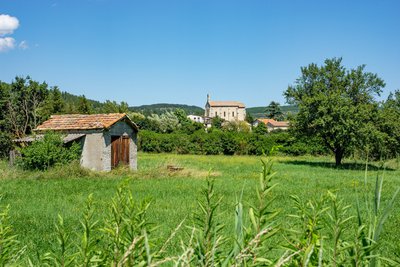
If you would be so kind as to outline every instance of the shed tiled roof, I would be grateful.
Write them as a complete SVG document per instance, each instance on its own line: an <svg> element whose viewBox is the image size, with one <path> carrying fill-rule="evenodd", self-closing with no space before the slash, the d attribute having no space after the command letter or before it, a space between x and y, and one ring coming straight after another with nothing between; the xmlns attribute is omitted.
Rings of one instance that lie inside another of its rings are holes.
<svg viewBox="0 0 400 267"><path fill-rule="evenodd" d="M117 122L125 118L126 118L131 125L136 129L138 128L133 122L129 120L125 113L111 113L109 114L74 114L56 115L52 115L49 120L44 122L36 128L36 131L44 131L49 130L58 131L81 130L108 129L108 128Z"/></svg>
<svg viewBox="0 0 400 267"><path fill-rule="evenodd" d="M236 107L245 108L245 105L243 103L236 101L209 101L210 106L213 107Z"/></svg>

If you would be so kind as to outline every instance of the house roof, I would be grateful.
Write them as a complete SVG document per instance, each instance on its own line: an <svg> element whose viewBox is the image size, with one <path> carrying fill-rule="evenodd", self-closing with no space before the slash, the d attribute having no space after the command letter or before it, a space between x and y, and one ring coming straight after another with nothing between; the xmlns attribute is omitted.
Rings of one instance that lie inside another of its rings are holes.
<svg viewBox="0 0 400 267"><path fill-rule="evenodd" d="M49 130L58 131L85 130L107 129L119 121L124 120L129 124L136 130L138 130L137 126L129 119L125 113L112 113L108 114L75 114L53 115L48 120L44 122L35 129L35 131L45 131Z"/></svg>
<svg viewBox="0 0 400 267"><path fill-rule="evenodd" d="M274 127L287 127L289 126L289 122L287 121L277 121L273 119L257 119L257 121L261 122L267 125L268 124L269 124Z"/></svg>
<svg viewBox="0 0 400 267"><path fill-rule="evenodd" d="M268 124L270 124L274 127L287 127L289 126L289 122L287 121L274 121L272 122L268 122Z"/></svg>
<svg viewBox="0 0 400 267"><path fill-rule="evenodd" d="M243 103L236 101L209 101L210 106L213 107L234 107L245 108L245 105Z"/></svg>

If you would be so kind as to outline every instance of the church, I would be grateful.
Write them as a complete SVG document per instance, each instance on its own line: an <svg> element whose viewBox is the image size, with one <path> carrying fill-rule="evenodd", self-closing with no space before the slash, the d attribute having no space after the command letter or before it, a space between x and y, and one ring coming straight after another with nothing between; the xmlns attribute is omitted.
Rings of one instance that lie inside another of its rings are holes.
<svg viewBox="0 0 400 267"><path fill-rule="evenodd" d="M210 97L211 96L207 95L207 102L205 106L205 118L210 118L219 117L227 121L244 121L246 116L245 104L237 101L211 101Z"/></svg>

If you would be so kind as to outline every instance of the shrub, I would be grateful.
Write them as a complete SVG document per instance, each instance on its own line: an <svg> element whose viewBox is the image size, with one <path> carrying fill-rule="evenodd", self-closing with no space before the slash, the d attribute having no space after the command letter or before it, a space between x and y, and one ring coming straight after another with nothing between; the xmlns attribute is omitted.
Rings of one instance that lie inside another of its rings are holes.
<svg viewBox="0 0 400 267"><path fill-rule="evenodd" d="M35 141L30 145L22 149L21 152L22 156L20 160L20 165L26 169L30 169L45 170L57 164L64 164L80 158L81 147L78 143L74 143L69 147L64 147L62 136L58 134L51 132L47 132L42 139Z"/></svg>
<svg viewBox="0 0 400 267"><path fill-rule="evenodd" d="M1 131L0 132L0 158L6 158L9 156L8 154L12 147L12 144L11 137L8 133Z"/></svg>

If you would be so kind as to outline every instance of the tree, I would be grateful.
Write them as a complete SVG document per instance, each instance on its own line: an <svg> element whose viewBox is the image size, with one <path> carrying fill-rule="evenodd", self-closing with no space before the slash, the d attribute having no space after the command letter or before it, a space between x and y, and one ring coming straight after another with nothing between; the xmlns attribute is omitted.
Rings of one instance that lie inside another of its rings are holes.
<svg viewBox="0 0 400 267"><path fill-rule="evenodd" d="M58 87L54 85L54 87L50 89L48 94L41 108L40 108L38 113L39 113L42 120L44 120L48 119L51 115L56 114L62 114L65 110L66 105L63 98L62 99L62 94Z"/></svg>
<svg viewBox="0 0 400 267"><path fill-rule="evenodd" d="M13 136L21 137L30 132L41 122L39 112L44 104L44 101L48 95L47 84L43 83L39 84L38 82L34 81L28 76L26 78L22 77L16 77L14 81L8 86L1 84L4 95L4 100L6 112L6 122Z"/></svg>
<svg viewBox="0 0 400 267"><path fill-rule="evenodd" d="M215 117L213 117L211 121L212 128L218 129L222 129L222 124L224 121L223 119L217 116Z"/></svg>
<svg viewBox="0 0 400 267"><path fill-rule="evenodd" d="M259 122L257 126L253 128L253 130L254 134L259 135L266 135L268 132L268 130L266 126L263 122Z"/></svg>
<svg viewBox="0 0 400 267"><path fill-rule="evenodd" d="M255 120L252 115L248 112L246 112L246 114L245 121L251 124L253 124Z"/></svg>
<svg viewBox="0 0 400 267"><path fill-rule="evenodd" d="M103 104L102 111L102 112L107 113L128 113L129 111L129 107L127 103L123 101L119 104L115 101L105 100L107 101Z"/></svg>
<svg viewBox="0 0 400 267"><path fill-rule="evenodd" d="M282 119L283 114L281 110L280 104L277 102L273 101L272 100L268 106L267 106L265 110L266 114L266 117L271 119L280 120Z"/></svg>
<svg viewBox="0 0 400 267"><path fill-rule="evenodd" d="M248 133L251 131L251 127L250 126L247 122L243 121L231 121L224 123L224 125L222 127L223 130L229 132L243 132Z"/></svg>
<svg viewBox="0 0 400 267"><path fill-rule="evenodd" d="M79 96L78 102L77 111L82 114L91 114L93 109L92 105L90 103L85 96L86 95L81 95L83 96Z"/></svg>
<svg viewBox="0 0 400 267"><path fill-rule="evenodd" d="M372 149L373 156L381 158L383 157L390 158L398 157L398 154L400 150L400 90L396 90L395 92L390 94L379 110L379 116L377 116L376 123L381 133L381 138L374 142Z"/></svg>
<svg viewBox="0 0 400 267"><path fill-rule="evenodd" d="M325 146L334 153L336 165L340 165L344 156L357 146L360 147L365 142L366 138L371 132L371 118L377 114L377 104L373 96L379 95L382 89L385 85L384 81L375 74L364 71L365 65L362 65L354 69L347 70L342 64L342 58L326 59L324 65L320 67L315 64L311 64L306 67L301 67L301 76L296 80L294 85L288 87L284 94L288 103L295 104L299 106L299 112L295 117L293 124L295 132L301 136L315 136L320 137L323 141Z"/></svg>

